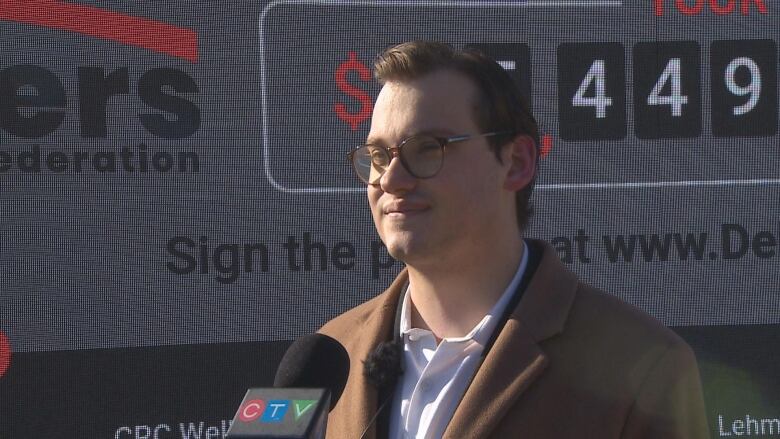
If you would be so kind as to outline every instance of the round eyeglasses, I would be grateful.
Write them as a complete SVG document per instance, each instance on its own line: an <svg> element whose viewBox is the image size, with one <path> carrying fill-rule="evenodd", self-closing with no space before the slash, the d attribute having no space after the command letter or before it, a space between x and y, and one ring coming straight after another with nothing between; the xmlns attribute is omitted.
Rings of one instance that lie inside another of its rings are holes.
<svg viewBox="0 0 780 439"><path fill-rule="evenodd" d="M360 180L369 185L378 185L381 177L386 171L393 157L399 157L404 168L410 175L421 179L430 178L436 175L443 165L444 149L449 144L477 138L511 134L513 131L499 131L470 135L463 135L448 137L438 137L430 135L416 135L405 139L396 146L392 147L387 147L371 144L361 145L348 154L348 158Z"/></svg>

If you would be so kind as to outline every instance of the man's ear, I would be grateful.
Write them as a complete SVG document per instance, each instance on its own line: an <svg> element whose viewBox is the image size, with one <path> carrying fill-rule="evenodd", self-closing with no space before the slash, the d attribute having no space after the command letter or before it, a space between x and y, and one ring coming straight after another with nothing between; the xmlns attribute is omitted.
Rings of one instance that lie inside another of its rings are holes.
<svg viewBox="0 0 780 439"><path fill-rule="evenodd" d="M508 166L506 177L504 184L505 189L515 192L523 189L533 180L536 170L536 163L538 151L535 143L531 137L524 134L516 136L513 140L505 145L502 150L502 159Z"/></svg>

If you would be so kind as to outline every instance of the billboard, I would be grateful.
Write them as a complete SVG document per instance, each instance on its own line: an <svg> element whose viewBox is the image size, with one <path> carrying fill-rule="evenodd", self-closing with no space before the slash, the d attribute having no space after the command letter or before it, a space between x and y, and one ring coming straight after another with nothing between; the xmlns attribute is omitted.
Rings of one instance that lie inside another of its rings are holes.
<svg viewBox="0 0 780 439"><path fill-rule="evenodd" d="M533 199L537 211L527 235L548 240L565 263L585 281L638 306L671 327L690 343L699 357L712 436L756 436L780 433L780 362L773 353L780 337L780 162L777 79L780 14L774 3L760 0L549 1L275 1L271 2L6 0L0 16L0 438L222 437L247 387L270 385L276 365L289 342L382 291L402 266L386 252L373 227L363 187L351 173L345 154L365 140L378 87L369 74L373 57L387 46L412 39L433 39L483 49L509 71L531 103L542 132L540 175Z"/></svg>

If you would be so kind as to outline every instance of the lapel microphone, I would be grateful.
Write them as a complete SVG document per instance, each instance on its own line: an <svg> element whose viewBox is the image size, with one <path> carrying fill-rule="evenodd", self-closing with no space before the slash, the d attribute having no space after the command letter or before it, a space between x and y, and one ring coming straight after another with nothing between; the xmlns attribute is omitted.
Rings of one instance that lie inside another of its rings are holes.
<svg viewBox="0 0 780 439"><path fill-rule="evenodd" d="M393 340L380 342L364 361L364 375L369 382L378 389L379 399L383 399L376 412L361 434L360 439L363 438L393 397L398 379L404 374L403 359L404 346L400 331L400 324L402 316L403 297L399 297L395 315ZM402 290L406 291L408 287L408 281Z"/></svg>
<svg viewBox="0 0 780 439"><path fill-rule="evenodd" d="M378 389L388 390L396 384L397 380L403 373L401 358L403 346L399 340L380 342L372 353L370 353L364 361L364 375L368 380L372 384Z"/></svg>
<svg viewBox="0 0 780 439"><path fill-rule="evenodd" d="M385 395L382 402L361 435L359 439L363 439L370 428L376 421L378 417L393 398L394 390L399 377L403 374L402 359L403 346L400 340L380 342L372 353L370 353L364 361L364 375L368 381L378 389L379 395Z"/></svg>

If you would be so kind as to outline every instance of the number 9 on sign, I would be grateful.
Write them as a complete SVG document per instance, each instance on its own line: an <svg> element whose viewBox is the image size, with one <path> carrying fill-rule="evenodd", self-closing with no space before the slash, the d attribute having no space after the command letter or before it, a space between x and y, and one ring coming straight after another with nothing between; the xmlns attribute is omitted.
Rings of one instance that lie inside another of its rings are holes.
<svg viewBox="0 0 780 439"><path fill-rule="evenodd" d="M748 100L745 104L734 107L733 112L734 116L740 116L749 112L755 108L761 93L761 74L760 69L756 63L750 58L744 57L739 57L730 62L726 68L725 77L725 83L728 90L733 94L737 96L749 96ZM747 84L743 86L737 84L735 78L736 71L740 68L746 68L749 72L749 79Z"/></svg>
<svg viewBox="0 0 780 439"><path fill-rule="evenodd" d="M746 136L773 136L777 131L778 106L777 91L777 48L774 40L742 40L740 41L714 41L711 46L712 118L713 135L719 137Z"/></svg>

